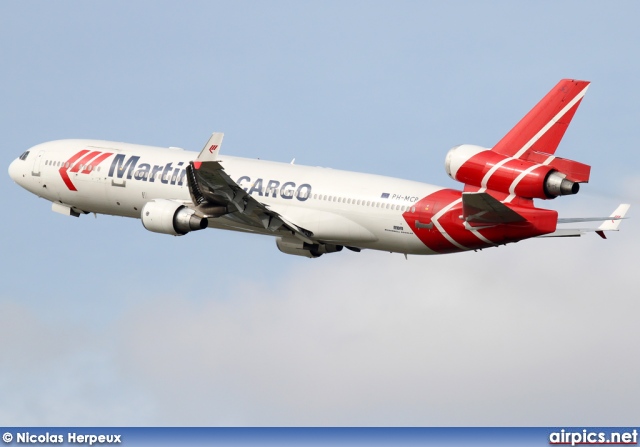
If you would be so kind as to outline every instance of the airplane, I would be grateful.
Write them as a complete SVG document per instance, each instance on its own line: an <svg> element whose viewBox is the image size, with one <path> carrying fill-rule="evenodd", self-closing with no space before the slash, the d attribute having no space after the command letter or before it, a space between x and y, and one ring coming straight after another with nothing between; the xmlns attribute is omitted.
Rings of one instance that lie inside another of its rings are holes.
<svg viewBox="0 0 640 447"><path fill-rule="evenodd" d="M465 144L454 147L445 156L445 170L451 178L465 185L462 191L403 179L317 167L220 155L223 133L214 132L200 153L172 147L164 148L117 142L82 139L52 141L33 146L10 164L9 177L28 191L51 202L53 211L75 217L90 213L139 218L148 231L177 236L208 228L213 228L275 236L277 248L283 253L314 258L346 248L356 252L368 249L416 255L442 254L484 249L535 237L558 237L577 236L593 231L605 239L605 231L615 231L631 205L622 203L609 217L561 219L556 211L535 207L534 199L546 200L578 193L581 184L589 181L591 166L553 155L589 86L589 81L563 79L511 130L491 148ZM576 222L603 222L599 227L558 229L557 225Z"/></svg>

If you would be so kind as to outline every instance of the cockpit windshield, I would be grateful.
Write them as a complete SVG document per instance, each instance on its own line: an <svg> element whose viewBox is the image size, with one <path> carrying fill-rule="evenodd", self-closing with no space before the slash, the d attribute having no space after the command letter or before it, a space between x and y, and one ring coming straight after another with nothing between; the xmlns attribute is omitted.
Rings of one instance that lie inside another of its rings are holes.
<svg viewBox="0 0 640 447"><path fill-rule="evenodd" d="M29 154L29 151L25 151L19 158L21 160L26 160Z"/></svg>

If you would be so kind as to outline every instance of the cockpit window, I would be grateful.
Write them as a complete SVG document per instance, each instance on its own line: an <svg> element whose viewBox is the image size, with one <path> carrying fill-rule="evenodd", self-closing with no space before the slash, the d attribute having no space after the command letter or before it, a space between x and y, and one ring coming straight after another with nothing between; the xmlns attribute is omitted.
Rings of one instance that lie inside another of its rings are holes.
<svg viewBox="0 0 640 447"><path fill-rule="evenodd" d="M29 151L25 151L19 158L21 160L26 160L29 154Z"/></svg>

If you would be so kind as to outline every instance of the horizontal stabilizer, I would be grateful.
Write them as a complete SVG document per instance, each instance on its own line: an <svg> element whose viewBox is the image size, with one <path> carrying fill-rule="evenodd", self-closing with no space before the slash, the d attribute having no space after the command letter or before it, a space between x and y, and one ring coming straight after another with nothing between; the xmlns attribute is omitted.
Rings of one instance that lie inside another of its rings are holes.
<svg viewBox="0 0 640 447"><path fill-rule="evenodd" d="M474 223L514 223L527 221L524 217L496 199L486 192L462 192L463 215L466 222Z"/></svg>

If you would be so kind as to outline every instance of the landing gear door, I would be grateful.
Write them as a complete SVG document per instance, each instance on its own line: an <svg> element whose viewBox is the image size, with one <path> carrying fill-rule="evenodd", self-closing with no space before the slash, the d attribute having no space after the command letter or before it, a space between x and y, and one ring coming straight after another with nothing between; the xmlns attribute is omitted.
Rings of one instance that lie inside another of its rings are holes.
<svg viewBox="0 0 640 447"><path fill-rule="evenodd" d="M41 174L41 164L44 153L44 151L39 151L36 157L35 157L33 166L32 171L32 176L39 177Z"/></svg>

